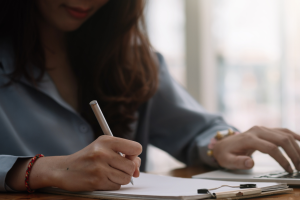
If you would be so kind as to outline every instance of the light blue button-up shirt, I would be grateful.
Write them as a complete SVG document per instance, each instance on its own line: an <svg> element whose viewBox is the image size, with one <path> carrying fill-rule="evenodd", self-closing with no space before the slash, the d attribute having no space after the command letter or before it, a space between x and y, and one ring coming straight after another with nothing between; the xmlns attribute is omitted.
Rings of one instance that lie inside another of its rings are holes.
<svg viewBox="0 0 300 200"><path fill-rule="evenodd" d="M23 77L18 81L6 87L0 87L0 191L10 191L5 182L6 174L12 167L18 158L25 157L31 157L39 153L49 156L60 155L68 155L78 151L91 143L94 139L93 131L90 125L67 103L62 98L59 94L51 78L46 73L38 86L34 86ZM230 127L220 116L207 113L181 86L172 79L168 72L163 58L159 53L157 55L159 62L159 86L156 94L137 111L138 121L133 127L132 139L140 142L143 146L141 171L145 169L146 151L149 143L166 151L179 160L189 165L204 163L216 167L216 163L206 155L207 146L210 140L217 131L227 129ZM0 85L3 85L9 81L8 75L14 70L14 57L12 44L6 39L0 39Z"/></svg>

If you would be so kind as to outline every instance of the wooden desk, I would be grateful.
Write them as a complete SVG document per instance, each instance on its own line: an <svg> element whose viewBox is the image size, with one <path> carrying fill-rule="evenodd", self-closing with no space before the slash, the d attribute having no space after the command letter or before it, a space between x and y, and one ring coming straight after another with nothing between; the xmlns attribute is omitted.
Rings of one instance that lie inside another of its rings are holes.
<svg viewBox="0 0 300 200"><path fill-rule="evenodd" d="M32 194L24 193L0 193L0 200L4 199L6 200L10 199L17 200L89 200L89 198L76 197L72 196L58 195L47 194L37 193ZM177 169L164 173L160 173L158 174L164 175L189 178L193 175L206 172L211 171L211 169L207 167L196 168L194 167L186 167L188 168ZM277 195L267 196L263 198L255 198L255 200L300 200L300 187L295 187L294 190L295 191L291 194L287 194Z"/></svg>

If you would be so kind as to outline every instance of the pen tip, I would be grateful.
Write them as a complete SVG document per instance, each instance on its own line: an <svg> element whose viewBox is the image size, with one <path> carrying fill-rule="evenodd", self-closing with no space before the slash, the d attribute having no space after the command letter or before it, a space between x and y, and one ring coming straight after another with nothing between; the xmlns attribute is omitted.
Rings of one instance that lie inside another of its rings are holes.
<svg viewBox="0 0 300 200"><path fill-rule="evenodd" d="M95 100L92 101L88 104L92 105L97 104L97 101Z"/></svg>

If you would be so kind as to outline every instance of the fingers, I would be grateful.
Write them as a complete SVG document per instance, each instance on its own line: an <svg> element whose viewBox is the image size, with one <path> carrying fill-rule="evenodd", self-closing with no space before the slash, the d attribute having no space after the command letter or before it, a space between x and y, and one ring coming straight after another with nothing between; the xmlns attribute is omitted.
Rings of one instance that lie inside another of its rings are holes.
<svg viewBox="0 0 300 200"><path fill-rule="evenodd" d="M281 133L285 133L291 135L293 137L292 142L292 143L294 147L300 156L300 148L296 141L295 140L295 139L300 140L300 136L297 134L293 132L288 129L280 128L276 128L272 130L275 130Z"/></svg>
<svg viewBox="0 0 300 200"><path fill-rule="evenodd" d="M104 185L103 183L99 188L98 190L119 190L121 188L121 184L118 184L114 182L109 179L109 180L106 181Z"/></svg>
<svg viewBox="0 0 300 200"><path fill-rule="evenodd" d="M129 140L116 137L106 136L101 136L96 140L100 140L98 141L104 144L102 145L108 145L110 149L114 150L116 152L120 152L127 155L136 156L140 155L142 151L142 146L138 143L134 141Z"/></svg>
<svg viewBox="0 0 300 200"><path fill-rule="evenodd" d="M136 157L133 161L135 162L136 166L135 173L134 171L133 177L137 178L138 176L139 178L140 173L140 169L139 171L141 163L141 159L138 157Z"/></svg>
<svg viewBox="0 0 300 200"><path fill-rule="evenodd" d="M278 146L280 146L284 149L287 154L291 159L293 163L297 170L300 170L300 149L299 147L295 141L294 137L290 134L282 133L284 132L274 129L270 129L264 128L264 131L268 134L259 134L258 137L262 139L266 140L275 144Z"/></svg>
<svg viewBox="0 0 300 200"><path fill-rule="evenodd" d="M228 169L250 169L254 166L254 162L253 159L248 156L241 155L227 154L221 161L219 164L223 167L227 168Z"/></svg>
<svg viewBox="0 0 300 200"><path fill-rule="evenodd" d="M126 185L126 184L130 183L131 179L132 176L119 170L112 167L111 167L109 172L108 175L109 180L116 184L122 185Z"/></svg>
<svg viewBox="0 0 300 200"><path fill-rule="evenodd" d="M127 184L131 181L131 177L133 176L135 177L139 177L139 168L141 163L141 159L139 157L125 156L130 158L126 158L120 157L123 159L118 159L119 161L123 161L121 162L115 163L112 165L110 165L111 169L111 171L109 174L109 179L115 183L123 185ZM122 167L120 166L124 166L124 160L126 165L130 166L130 170L134 172L132 172L128 173L120 170ZM114 165L117 165L116 168Z"/></svg>
<svg viewBox="0 0 300 200"><path fill-rule="evenodd" d="M134 156L130 156L126 155L126 157L122 157L118 154L117 154L109 161L109 165L128 174L129 175L136 177L139 177L140 172L139 170L141 163L141 159L138 157Z"/></svg>
<svg viewBox="0 0 300 200"><path fill-rule="evenodd" d="M136 156L131 160L125 157L120 156L118 153L113 152L112 157L112 158L108 160L109 165L114 168L124 172L129 175L132 176L134 175L134 173L136 170L138 162L133 161L137 158Z"/></svg>
<svg viewBox="0 0 300 200"><path fill-rule="evenodd" d="M300 135L297 134L288 129L284 128L275 128L275 130L278 130L284 132L288 134L291 134L296 140L300 141Z"/></svg>
<svg viewBox="0 0 300 200"><path fill-rule="evenodd" d="M58 181L61 188L74 191L83 191L106 190L119 190L121 185L128 184L131 180L132 176L139 177L139 173L138 169L140 165L140 160L137 156L142 152L142 148L139 143L124 139L107 136L100 136L100 137L82 150L68 156L63 162L59 162L58 167L58 171L63 171L63 177ZM118 153L123 152L126 156L122 156Z"/></svg>
<svg viewBox="0 0 300 200"><path fill-rule="evenodd" d="M217 143L216 144L214 150L215 156L220 165L227 168L232 169L248 169L253 167L254 163L252 159L248 157L254 150L258 150L264 153L268 154L272 157L288 172L292 173L293 171L289 162L284 156L279 149L278 146L282 147L291 159L297 169L300 170L300 148L295 139L300 139L300 136L293 132L287 129L270 129L262 127L255 126L245 133L235 136L230 137Z"/></svg>
<svg viewBox="0 0 300 200"><path fill-rule="evenodd" d="M263 153L269 154L272 157L287 171L291 173L293 172L293 171L288 161L282 154L276 145L272 143L265 140L261 139L257 137L251 136L253 137L249 137L246 141L245 139L245 144L246 148L252 149L256 149L262 152Z"/></svg>
<svg viewBox="0 0 300 200"><path fill-rule="evenodd" d="M141 163L141 159L138 157L134 156L130 156L126 155L126 159L127 158L131 160L135 163L136 167L135 172L134 170L133 176L137 178L137 176L138 178L140 174L140 170L139 170Z"/></svg>
<svg viewBox="0 0 300 200"><path fill-rule="evenodd" d="M136 157L142 152L142 147L139 143L132 141L120 138L108 136L100 136L97 140L95 144L93 150L96 152L93 155L100 160L106 162L113 172L114 173L110 173L109 179L115 183L122 184L127 184L128 177L131 179L132 176L137 177L139 176L139 169L141 162L140 158ZM122 156L118 153L124 153L127 156Z"/></svg>

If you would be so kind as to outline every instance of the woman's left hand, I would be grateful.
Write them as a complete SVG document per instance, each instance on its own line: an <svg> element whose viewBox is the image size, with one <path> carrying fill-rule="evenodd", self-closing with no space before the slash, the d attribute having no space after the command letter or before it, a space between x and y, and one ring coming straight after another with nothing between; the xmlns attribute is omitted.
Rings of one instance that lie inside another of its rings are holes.
<svg viewBox="0 0 300 200"><path fill-rule="evenodd" d="M264 127L255 126L250 129L244 133L228 137L216 142L213 150L213 154L215 158L222 167L229 169L251 169L254 165L254 160L250 157L255 150L268 154L276 160L286 171L291 173L293 170L288 161L277 147L282 147L293 163L296 169L300 171L300 148L296 141L296 140L300 140L300 136L297 134L287 129L279 128L274 128L272 129Z"/></svg>

